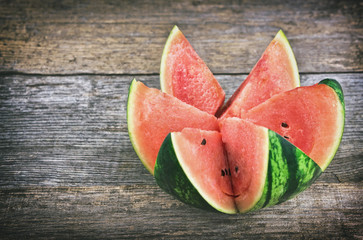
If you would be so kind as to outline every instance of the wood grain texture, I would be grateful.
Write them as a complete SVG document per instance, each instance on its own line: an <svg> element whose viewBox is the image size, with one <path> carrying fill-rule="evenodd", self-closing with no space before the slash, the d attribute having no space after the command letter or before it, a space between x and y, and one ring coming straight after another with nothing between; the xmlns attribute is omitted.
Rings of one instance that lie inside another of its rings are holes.
<svg viewBox="0 0 363 240"><path fill-rule="evenodd" d="M333 162L313 186L298 197L281 205L246 215L230 216L205 212L186 206L163 192L140 162L129 141L126 122L126 110L128 87L133 77L152 87L159 87L158 76L103 76L95 75L71 76L40 76L14 75L0 76L0 235L8 239L31 238L35 239L44 238L169 238L188 239L195 237L207 239L238 238L276 239L285 238L343 238L347 239L363 237L362 228L363 131L362 114L363 73L350 74L305 74L301 75L302 85L311 85L326 77L335 78L342 84L345 94L347 121L342 143ZM228 98L247 75L218 75L218 80L226 91Z"/></svg>
<svg viewBox="0 0 363 240"><path fill-rule="evenodd" d="M128 86L133 77L144 82L151 87L158 87L158 76L41 76L14 75L0 76L0 234L8 239L31 238L35 239L68 238L167 238L188 239L195 237L206 239L237 238L271 239L292 238L341 238L349 239L362 237L362 206L363 132L362 123L363 105L358 103L362 102L363 74L305 74L301 76L303 86L313 84L326 77L336 78L342 84L345 94L347 117L346 127L342 143L333 162L313 186L296 198L278 206L245 215L231 216L206 212L186 206L163 192L156 184L153 178L142 165L129 142L126 121L126 109ZM247 75L219 75L218 79L229 97Z"/></svg>
<svg viewBox="0 0 363 240"><path fill-rule="evenodd" d="M300 71L306 73L363 71L362 54L362 22L363 6L360 1L331 1L327 0L317 1L227 1L203 1L195 0L170 2L166 1L118 1L114 0L94 1L25 1L21 0L7 1L2 0L0 4L0 71L51 74L91 73L114 74L143 74L158 73L163 46L173 25L177 24L197 51L214 73L248 73L257 61L268 44L280 28L284 30L295 52Z"/></svg>
<svg viewBox="0 0 363 240"><path fill-rule="evenodd" d="M151 177L138 159L129 140L126 119L127 97L129 84L133 77L144 82L151 87L159 87L158 76L34 76L13 75L0 77L0 98L1 102L0 115L0 155L2 159L0 163L0 186L81 186L127 184L141 183L155 185ZM358 103L362 101L363 83L363 74L337 74L311 75L302 75L302 85L308 85L316 83L326 77L336 78L342 85L345 93L346 109L346 125L341 146L333 162L322 176L320 181L327 182L359 182L363 180L363 117L363 105ZM226 75L217 77L229 97L246 76L242 75Z"/></svg>
<svg viewBox="0 0 363 240"><path fill-rule="evenodd" d="M97 1L39 0L0 0L0 239L187 239L363 239L363 98L362 25L363 5L361 1L280 1L238 1L204 1L194 0L169 2L164 0L126 1L106 0ZM159 67L162 50L170 30L175 23L179 26L198 53L216 75L228 98L246 77L278 30L283 29L291 43L297 59L303 85L314 84L327 77L337 79L342 85L345 94L346 110L346 125L341 145L331 165L312 186L297 197L280 205L245 215L229 215L205 212L185 205L162 191L137 157L129 140L126 119L127 96L129 84L134 77L149 86L159 88Z"/></svg>
<svg viewBox="0 0 363 240"><path fill-rule="evenodd" d="M161 191L156 185L108 186L82 187L37 187L22 189L0 189L0 233L10 239L28 238L39 239L69 238L76 239L81 238L104 239L112 238L119 239L139 238L156 239L166 238L171 239L189 239L193 238L212 239L313 239L352 239L362 237L363 233L363 223L361 219L363 211L360 197L363 191L361 184L328 184L320 183L314 185L296 198L280 205L244 215L230 215L207 212L187 206Z"/></svg>

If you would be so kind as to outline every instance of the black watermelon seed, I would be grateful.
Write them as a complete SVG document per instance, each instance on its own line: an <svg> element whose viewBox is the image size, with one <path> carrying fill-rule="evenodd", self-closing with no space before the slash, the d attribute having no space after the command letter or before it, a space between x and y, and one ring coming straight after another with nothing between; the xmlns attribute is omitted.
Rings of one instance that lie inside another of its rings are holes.
<svg viewBox="0 0 363 240"><path fill-rule="evenodd" d="M224 176L225 176L225 173L223 169L221 171L221 175Z"/></svg>
<svg viewBox="0 0 363 240"><path fill-rule="evenodd" d="M238 166L236 166L235 168L236 174L238 171Z"/></svg>
<svg viewBox="0 0 363 240"><path fill-rule="evenodd" d="M228 173L231 177L231 172L229 168L228 171Z"/></svg>
<svg viewBox="0 0 363 240"><path fill-rule="evenodd" d="M287 123L283 122L281 124L282 127L286 128L290 127L289 126Z"/></svg>
<svg viewBox="0 0 363 240"><path fill-rule="evenodd" d="M289 137L288 136L284 136L285 139L289 139Z"/></svg>
<svg viewBox="0 0 363 240"><path fill-rule="evenodd" d="M228 170L226 168L225 171L226 175L228 175Z"/></svg>
<svg viewBox="0 0 363 240"><path fill-rule="evenodd" d="M206 144L206 140L204 138L201 143L201 145L205 145Z"/></svg>

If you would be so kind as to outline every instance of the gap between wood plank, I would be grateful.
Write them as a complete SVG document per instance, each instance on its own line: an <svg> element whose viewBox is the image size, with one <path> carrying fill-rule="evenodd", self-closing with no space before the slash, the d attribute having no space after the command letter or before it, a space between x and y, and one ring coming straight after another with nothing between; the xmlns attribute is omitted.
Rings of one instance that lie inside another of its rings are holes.
<svg viewBox="0 0 363 240"><path fill-rule="evenodd" d="M0 72L0 76L11 76L15 75L24 76L45 77L47 76L52 77L60 77L81 76L111 76L115 77L120 76L118 77L137 76L157 76L160 74L158 73L145 73L129 74L101 73L86 73L88 72L83 73L81 72L77 73L55 74L30 73L15 71L3 71L5 72ZM336 71L338 72L299 72L300 75L307 75L332 74L356 74L363 73L363 71L347 71L342 72ZM244 75L248 75L249 73L244 72L241 72L237 73L213 73L213 75L218 76L229 75L233 76Z"/></svg>

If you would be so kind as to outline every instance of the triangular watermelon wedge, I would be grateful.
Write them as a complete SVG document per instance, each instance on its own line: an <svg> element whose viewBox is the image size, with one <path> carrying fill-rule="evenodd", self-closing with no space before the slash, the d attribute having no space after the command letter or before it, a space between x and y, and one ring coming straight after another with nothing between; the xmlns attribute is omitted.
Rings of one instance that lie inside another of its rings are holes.
<svg viewBox="0 0 363 240"><path fill-rule="evenodd" d="M314 160L321 168L324 171L333 158L339 146L342 136L344 128L345 112L345 108L343 92L341 86L336 80L330 79L326 79L312 86L300 87L274 96L263 103L243 114L243 118L254 123L268 128L280 134Z"/></svg>
<svg viewBox="0 0 363 240"><path fill-rule="evenodd" d="M300 83L297 63L290 45L282 30L280 30L268 46L261 57L248 76L223 107L215 116L223 118L230 117L239 117L250 109L265 101L274 95L300 86Z"/></svg>
<svg viewBox="0 0 363 240"><path fill-rule="evenodd" d="M174 26L165 45L161 61L160 72L160 82L162 91L174 96L183 101L199 109L214 115L224 102L225 94L223 90L204 61L200 58L186 38L182 33L177 26Z"/></svg>
<svg viewBox="0 0 363 240"><path fill-rule="evenodd" d="M234 201L234 198L231 184L230 173L226 156L224 150L221 135L218 131L207 131L196 129L187 128L180 132L173 132L166 137L160 149L155 167L155 177L156 181L160 187L183 202L196 207L206 210L217 210L226 213L236 213L237 211Z"/></svg>
<svg viewBox="0 0 363 240"><path fill-rule="evenodd" d="M218 121L214 116L185 103L180 100L157 89L149 88L142 83L134 79L130 84L127 108L127 120L129 136L135 151L146 168L153 174L155 163L159 149L164 139L168 133L175 131L180 131L186 127L198 128L208 130L219 130Z"/></svg>
<svg viewBox="0 0 363 240"><path fill-rule="evenodd" d="M290 199L310 186L320 175L322 171L318 165L309 157L278 134L264 127L256 125L238 118L228 118L221 120L220 125L222 137L225 147L227 153L229 166L231 170L231 178L237 209L242 213L250 211L254 211L264 207L275 205Z"/></svg>

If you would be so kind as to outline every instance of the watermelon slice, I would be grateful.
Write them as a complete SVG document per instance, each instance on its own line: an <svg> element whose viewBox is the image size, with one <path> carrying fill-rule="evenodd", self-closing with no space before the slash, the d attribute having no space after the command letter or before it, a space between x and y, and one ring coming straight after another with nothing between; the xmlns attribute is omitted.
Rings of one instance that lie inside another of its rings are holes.
<svg viewBox="0 0 363 240"><path fill-rule="evenodd" d="M218 121L214 116L185 103L174 97L161 92L160 90L149 88L134 79L130 84L127 108L127 116L128 130L131 142L138 156L147 169L153 174L155 163L159 149L164 139L169 132L180 131L186 127L198 128L208 130L218 130Z"/></svg>
<svg viewBox="0 0 363 240"><path fill-rule="evenodd" d="M161 61L160 74L160 82L162 91L174 96L187 103L194 106L199 109L214 115L224 102L225 94L223 90L207 66L194 50L191 45L176 25L174 26L165 45Z"/></svg>
<svg viewBox="0 0 363 240"><path fill-rule="evenodd" d="M263 102L276 94L287 91L299 86L300 84L298 69L296 61L293 52L287 39L281 29L272 41L268 46L262 56L253 68L249 75L223 107L216 115L221 118L230 117L240 117L247 111Z"/></svg>
<svg viewBox="0 0 363 240"><path fill-rule="evenodd" d="M221 133L214 131L205 131L198 129L185 129L181 132L173 132L166 137L160 149L155 166L155 179L159 186L166 191L185 203L206 210L219 211L230 214L238 212L244 213L280 203L293 197L311 185L322 172L319 166L304 153L278 134L264 127L258 126L238 118L228 118L221 121Z"/></svg>
<svg viewBox="0 0 363 240"><path fill-rule="evenodd" d="M186 203L199 208L232 214L238 212L244 213L281 203L295 196L310 186L327 167L333 158L339 146L343 134L345 117L345 106L342 88L336 80L326 79L315 85L307 87L299 87L299 76L295 58L286 37L280 29L248 76L222 109L218 109L224 100L224 92L206 65L195 52L176 25L170 34L165 46L161 63L160 77L162 92L156 89L149 88L134 79L130 86L127 107L127 121L130 140L138 156L147 169L152 173L161 188ZM213 114L220 117L219 121Z"/></svg>
<svg viewBox="0 0 363 240"><path fill-rule="evenodd" d="M173 195L183 202L202 209L209 210L218 210L227 213L237 213L235 205L230 176L230 171L224 150L220 133L215 131L205 131L198 129L185 129L181 132L174 132L168 135L162 145L156 161L154 176L159 186L167 192Z"/></svg>
<svg viewBox="0 0 363 240"><path fill-rule="evenodd" d="M339 83L335 80L329 79L325 79L318 84L311 86L301 87L276 95L246 113L243 118L247 120L270 129L278 133L283 136L293 144L299 148L316 162L321 168L324 171L333 158L339 146L342 136L344 128L345 112L345 108L343 92Z"/></svg>
<svg viewBox="0 0 363 240"><path fill-rule="evenodd" d="M268 132L266 128L257 126L253 124L237 118L226 118L220 122L220 128L223 142L224 142L230 168L231 168L233 189L236 196L236 204L240 212L246 212L252 208L262 196L267 173L269 152Z"/></svg>
<svg viewBox="0 0 363 240"><path fill-rule="evenodd" d="M232 174L231 177L235 200L239 212L244 213L280 203L293 197L311 185L321 175L321 169L315 162L300 150L276 133L264 127L258 126L238 118L227 118L220 121L221 134L227 153L229 165Z"/></svg>

